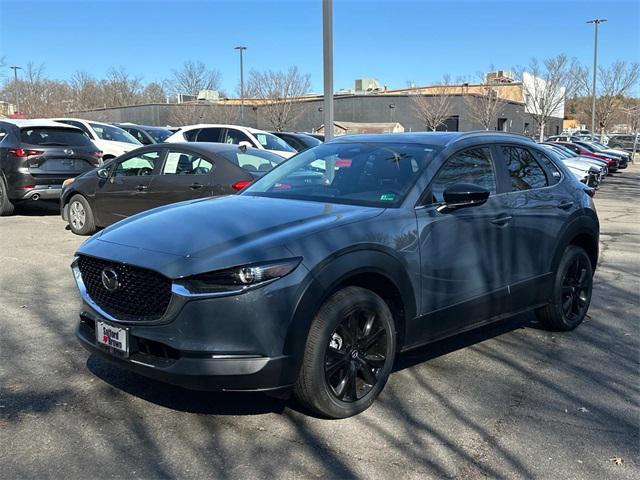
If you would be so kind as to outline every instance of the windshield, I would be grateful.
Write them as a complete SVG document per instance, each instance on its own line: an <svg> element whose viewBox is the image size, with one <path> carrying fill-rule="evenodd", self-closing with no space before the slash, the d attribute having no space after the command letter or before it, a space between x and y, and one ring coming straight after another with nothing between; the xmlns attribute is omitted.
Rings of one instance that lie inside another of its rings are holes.
<svg viewBox="0 0 640 480"><path fill-rule="evenodd" d="M39 127L35 128L24 128L20 130L21 134L21 142L33 145L48 146L82 146L84 147L93 146L91 141L82 131L69 128L47 127Z"/></svg>
<svg viewBox="0 0 640 480"><path fill-rule="evenodd" d="M282 151L291 152L297 152L292 147L283 140L276 136L272 134L264 132L251 132L252 134L265 149L270 150Z"/></svg>
<svg viewBox="0 0 640 480"><path fill-rule="evenodd" d="M256 149L251 149L244 152L239 149L236 151L222 151L217 153L232 163L242 168L247 171L254 172L265 172L270 170L284 160L284 158L276 154Z"/></svg>
<svg viewBox="0 0 640 480"><path fill-rule="evenodd" d="M96 133L99 138L103 140L114 141L136 144L137 146L142 144L131 135L127 132L117 127L112 126L104 124L92 123L88 123Z"/></svg>
<svg viewBox="0 0 640 480"><path fill-rule="evenodd" d="M250 186L243 194L250 195L370 206L393 207L400 204L423 170L442 148L438 146L409 144L354 143L339 142L324 144L305 151L283 163Z"/></svg>
<svg viewBox="0 0 640 480"><path fill-rule="evenodd" d="M158 129L148 129L144 130L158 143L161 143L165 141L172 133L170 130L166 129L156 128Z"/></svg>

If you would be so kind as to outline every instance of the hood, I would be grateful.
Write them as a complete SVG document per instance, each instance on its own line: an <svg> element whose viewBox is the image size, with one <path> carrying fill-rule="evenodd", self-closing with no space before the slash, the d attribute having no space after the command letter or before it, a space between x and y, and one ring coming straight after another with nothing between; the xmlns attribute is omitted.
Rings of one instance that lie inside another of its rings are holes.
<svg viewBox="0 0 640 480"><path fill-rule="evenodd" d="M315 232L379 215L385 209L366 207L240 195L233 195L194 201L183 202L162 207L139 214L117 223L94 236L80 248L78 252L100 257L124 261L161 270L160 266L147 263L155 260L145 260L149 252L156 252L158 258L165 258L174 262L179 258L188 258L190 265L188 273L295 256L285 247L291 241ZM139 252L133 258L131 252Z"/></svg>

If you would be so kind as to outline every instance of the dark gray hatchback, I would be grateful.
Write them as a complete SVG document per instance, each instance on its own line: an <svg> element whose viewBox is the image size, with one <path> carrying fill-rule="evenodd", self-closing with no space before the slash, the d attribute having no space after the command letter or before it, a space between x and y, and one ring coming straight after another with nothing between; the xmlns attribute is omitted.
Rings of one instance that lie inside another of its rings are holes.
<svg viewBox="0 0 640 480"><path fill-rule="evenodd" d="M81 246L71 266L83 299L77 336L87 349L140 374L189 388L234 391L274 391L292 388L299 401L327 417L346 417L363 411L374 401L386 383L397 353L534 308L544 326L569 331L581 323L589 306L598 252L599 225L589 190L533 142L515 135L478 132L346 136L307 150L275 168L238 195L180 203L139 214L100 232Z"/></svg>

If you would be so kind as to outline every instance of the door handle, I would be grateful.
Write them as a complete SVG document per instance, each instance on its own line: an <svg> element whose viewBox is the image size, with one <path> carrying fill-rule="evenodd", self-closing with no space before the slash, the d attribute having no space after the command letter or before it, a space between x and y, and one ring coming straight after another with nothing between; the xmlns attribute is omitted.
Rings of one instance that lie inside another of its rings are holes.
<svg viewBox="0 0 640 480"><path fill-rule="evenodd" d="M565 210L570 209L574 204L574 202L572 201L562 201L556 206L559 208Z"/></svg>
<svg viewBox="0 0 640 480"><path fill-rule="evenodd" d="M202 188L205 185L195 182L192 184L191 184L189 188L195 190Z"/></svg>
<svg viewBox="0 0 640 480"><path fill-rule="evenodd" d="M148 186L141 184L140 184L136 186L135 189L140 192L147 190Z"/></svg>
<svg viewBox="0 0 640 480"><path fill-rule="evenodd" d="M512 217L513 216L507 215L502 215L490 220L491 223L495 225L501 226L505 226L511 221Z"/></svg>

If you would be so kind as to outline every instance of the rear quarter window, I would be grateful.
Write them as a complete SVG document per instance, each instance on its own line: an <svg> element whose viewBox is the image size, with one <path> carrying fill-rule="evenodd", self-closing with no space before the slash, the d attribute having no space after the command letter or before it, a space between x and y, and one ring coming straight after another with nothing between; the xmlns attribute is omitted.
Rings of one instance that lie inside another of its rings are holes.
<svg viewBox="0 0 640 480"><path fill-rule="evenodd" d="M20 132L21 142L31 145L48 146L92 146L92 142L83 132L69 128L47 127L34 127L32 128L22 128Z"/></svg>

